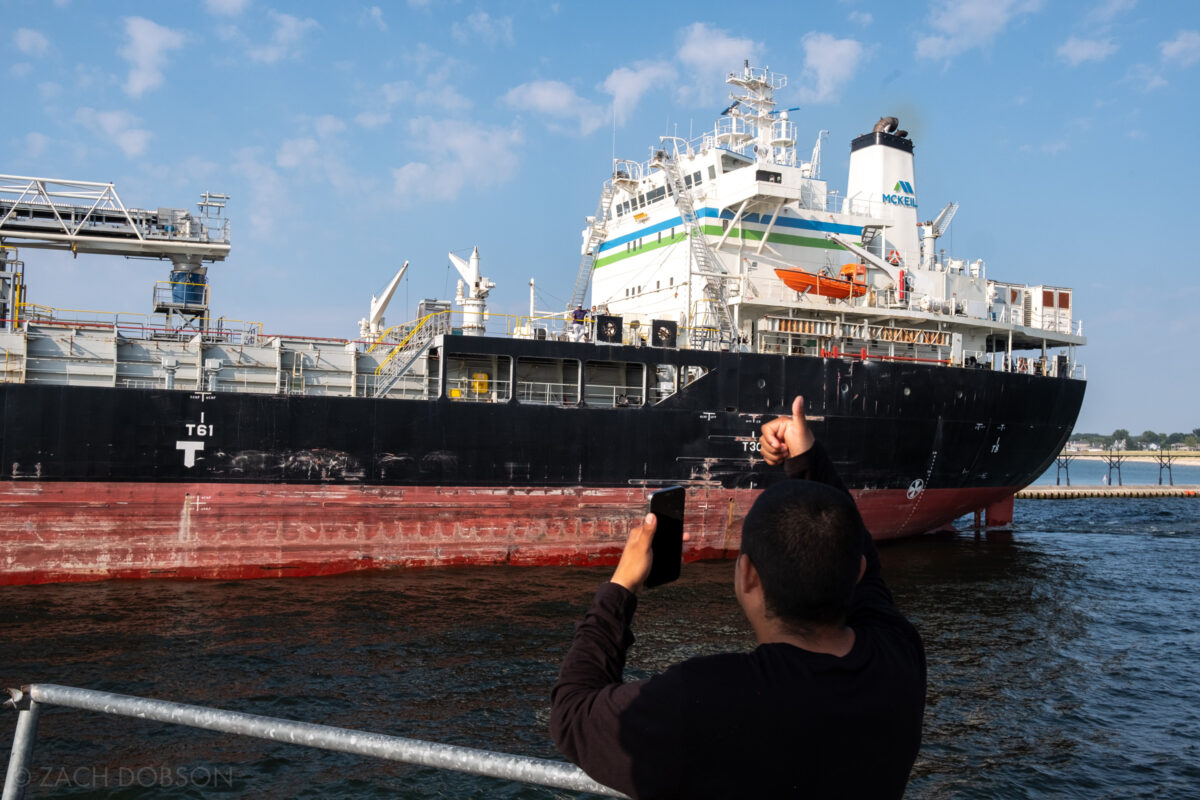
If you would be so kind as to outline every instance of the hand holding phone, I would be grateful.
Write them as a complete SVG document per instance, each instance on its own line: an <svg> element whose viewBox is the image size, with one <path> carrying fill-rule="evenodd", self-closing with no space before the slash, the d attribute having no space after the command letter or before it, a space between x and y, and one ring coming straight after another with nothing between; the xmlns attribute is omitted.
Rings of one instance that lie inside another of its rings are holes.
<svg viewBox="0 0 1200 800"><path fill-rule="evenodd" d="M656 529L651 548L653 555L650 572L644 583L645 587L652 587L673 581L679 577L682 557L683 525L686 491L684 487L677 486L657 491L651 494L647 509L656 516Z"/></svg>

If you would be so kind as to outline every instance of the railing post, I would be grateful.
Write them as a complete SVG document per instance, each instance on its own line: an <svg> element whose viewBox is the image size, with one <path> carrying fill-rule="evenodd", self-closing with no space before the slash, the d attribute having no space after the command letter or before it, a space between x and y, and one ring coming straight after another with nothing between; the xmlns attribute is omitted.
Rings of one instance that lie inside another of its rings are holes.
<svg viewBox="0 0 1200 800"><path fill-rule="evenodd" d="M19 714L1 800L21 800L24 796L31 772L29 768L29 762L37 729L39 705L30 699L28 708L20 710Z"/></svg>

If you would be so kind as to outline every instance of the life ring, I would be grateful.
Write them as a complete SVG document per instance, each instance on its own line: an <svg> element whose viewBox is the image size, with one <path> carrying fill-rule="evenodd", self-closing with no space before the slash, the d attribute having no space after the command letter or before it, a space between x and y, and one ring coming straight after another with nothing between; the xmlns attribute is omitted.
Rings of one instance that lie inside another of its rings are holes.
<svg viewBox="0 0 1200 800"><path fill-rule="evenodd" d="M887 261L894 266L898 266L901 262L901 257L897 250L893 249L888 253L887 257Z"/></svg>

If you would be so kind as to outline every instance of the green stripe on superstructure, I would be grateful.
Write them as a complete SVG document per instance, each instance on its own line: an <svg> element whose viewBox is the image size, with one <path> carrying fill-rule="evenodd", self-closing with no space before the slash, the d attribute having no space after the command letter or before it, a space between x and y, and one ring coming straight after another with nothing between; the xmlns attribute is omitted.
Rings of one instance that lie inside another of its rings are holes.
<svg viewBox="0 0 1200 800"><path fill-rule="evenodd" d="M623 260L636 255L685 241L686 241L686 234L678 234L673 237L669 237L665 238L661 241L654 241L639 248L623 251L611 256L606 257L595 262L593 269L597 269L603 266Z"/></svg>
<svg viewBox="0 0 1200 800"><path fill-rule="evenodd" d="M781 244L837 250L844 250L843 246L827 239L821 238L801 236L776 232L772 232L768 238L768 243ZM728 234L732 238L739 238L749 241L761 241L763 237L763 231L736 227ZM725 233L720 226L706 225L702 228L706 235L720 237Z"/></svg>
<svg viewBox="0 0 1200 800"><path fill-rule="evenodd" d="M773 232L767 237L768 243L837 250L845 250L843 246L827 239ZM645 252L682 242L687 239L684 233L658 241L654 241L639 248L623 251L596 261L593 270ZM735 227L730 233L730 237L740 238L747 241L762 241L763 231ZM718 225L706 225L701 228L706 236L721 237L725 231Z"/></svg>

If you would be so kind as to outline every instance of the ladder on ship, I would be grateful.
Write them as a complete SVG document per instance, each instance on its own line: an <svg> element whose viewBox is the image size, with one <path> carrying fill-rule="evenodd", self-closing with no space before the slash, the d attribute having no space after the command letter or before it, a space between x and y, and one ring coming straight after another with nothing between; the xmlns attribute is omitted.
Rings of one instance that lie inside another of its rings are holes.
<svg viewBox="0 0 1200 800"><path fill-rule="evenodd" d="M584 246L578 273L570 301L567 307L568 312L585 303L591 279L599 253L599 249L607 237L607 225L615 192L611 181L606 181L594 216L589 219L588 237Z"/></svg>
<svg viewBox="0 0 1200 800"><path fill-rule="evenodd" d="M714 349L731 348L736 342L735 330L725 291L725 282L728 276L720 260L712 250L694 209L690 191L673 156L664 150L657 150L652 164L663 170L677 209L688 234L691 261L694 273L704 277L703 297L694 310L689 341L692 349Z"/></svg>
<svg viewBox="0 0 1200 800"><path fill-rule="evenodd" d="M402 376L423 356L438 335L450 332L450 316L444 313L434 313L426 316L416 322L392 328L382 336L377 344L392 344L393 346L388 355L376 370L374 397L384 397Z"/></svg>

